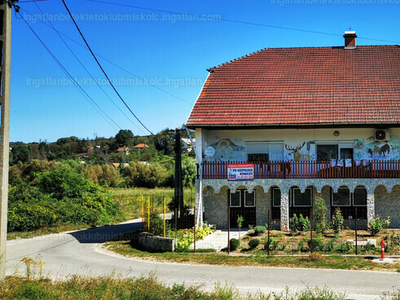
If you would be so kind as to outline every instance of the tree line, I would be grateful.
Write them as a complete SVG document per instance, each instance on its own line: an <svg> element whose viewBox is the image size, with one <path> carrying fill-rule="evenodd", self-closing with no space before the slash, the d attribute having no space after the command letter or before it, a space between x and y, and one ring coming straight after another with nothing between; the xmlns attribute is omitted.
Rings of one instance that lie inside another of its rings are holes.
<svg viewBox="0 0 400 300"><path fill-rule="evenodd" d="M160 187L172 187L174 183L174 151L175 143L173 130L165 129L152 136L136 136L129 130L121 130L113 137L107 138L101 137L82 139L74 136L61 138L51 143L44 141L30 143L16 142L10 143L10 182L18 178L24 178L25 174L31 174L27 170L38 166L42 161L49 167L54 163L60 163L69 165L77 172L99 185L113 187L145 187L149 188ZM182 154L183 181L185 187L193 187L196 171L195 160L193 150ZM140 144L147 145L141 149L135 149L134 146ZM186 131L181 136L187 137Z"/></svg>

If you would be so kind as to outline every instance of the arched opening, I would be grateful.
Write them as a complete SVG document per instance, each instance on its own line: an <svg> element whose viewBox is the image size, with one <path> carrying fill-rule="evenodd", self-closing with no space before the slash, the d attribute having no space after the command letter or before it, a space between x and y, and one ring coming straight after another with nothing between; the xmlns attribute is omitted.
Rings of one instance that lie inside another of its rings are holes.
<svg viewBox="0 0 400 300"><path fill-rule="evenodd" d="M243 220L242 227L248 227L249 225L256 226L256 189L250 191L244 187L237 187L236 191L228 190L228 201L230 209L230 221L231 227L237 227L237 221L239 216L243 216Z"/></svg>
<svg viewBox="0 0 400 300"><path fill-rule="evenodd" d="M314 192L313 187L310 186L306 188L304 192L297 186L292 186L289 191L289 218L292 218L295 213L298 217L300 214L304 217L310 218L314 200Z"/></svg>
<svg viewBox="0 0 400 300"><path fill-rule="evenodd" d="M367 191L364 186L359 185L351 192L347 186L340 186L337 192L334 192L331 188L331 217L332 217L336 209L340 209L342 215L345 220L347 219L349 220L357 218L358 219L367 219Z"/></svg>

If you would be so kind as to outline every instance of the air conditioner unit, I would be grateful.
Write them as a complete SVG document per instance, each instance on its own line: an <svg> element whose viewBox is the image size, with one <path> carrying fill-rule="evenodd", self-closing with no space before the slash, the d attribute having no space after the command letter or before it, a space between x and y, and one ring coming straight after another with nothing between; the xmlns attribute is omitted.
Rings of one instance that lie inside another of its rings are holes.
<svg viewBox="0 0 400 300"><path fill-rule="evenodd" d="M390 139L390 131L387 129L375 129L374 132L374 140L377 141L389 141Z"/></svg>

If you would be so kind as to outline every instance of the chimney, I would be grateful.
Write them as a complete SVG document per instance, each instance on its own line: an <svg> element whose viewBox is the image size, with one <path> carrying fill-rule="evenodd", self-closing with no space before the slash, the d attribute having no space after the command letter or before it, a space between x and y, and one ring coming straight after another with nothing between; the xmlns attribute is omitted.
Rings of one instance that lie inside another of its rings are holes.
<svg viewBox="0 0 400 300"><path fill-rule="evenodd" d="M345 40L345 49L355 49L356 47L356 40L357 36L355 31L345 31L344 35L343 36Z"/></svg>

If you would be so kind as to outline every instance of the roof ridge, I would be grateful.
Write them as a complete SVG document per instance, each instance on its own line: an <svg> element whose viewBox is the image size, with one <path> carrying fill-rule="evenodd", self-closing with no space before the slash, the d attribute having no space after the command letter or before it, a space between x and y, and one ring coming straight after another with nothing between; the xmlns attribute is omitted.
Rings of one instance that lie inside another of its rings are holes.
<svg viewBox="0 0 400 300"><path fill-rule="evenodd" d="M243 55L233 59L217 65L213 67L206 69L210 73L214 72L215 69L223 66L228 64L242 59L253 55L261 52L267 50L274 49L272 50L279 49L302 49L331 48L344 48L344 46L311 46L303 47L297 46L299 47L278 47L274 48L268 47ZM399 45L393 44L395 45L361 45L357 46L357 48L362 47L400 47L400 45Z"/></svg>

